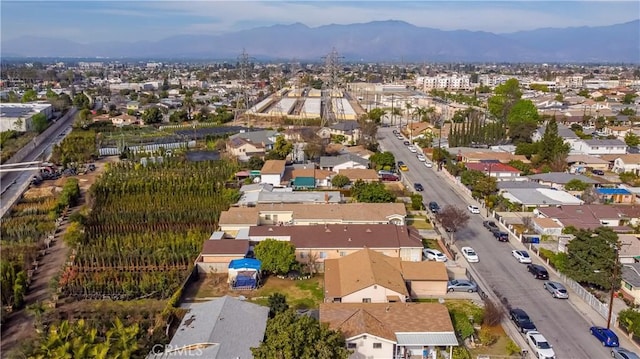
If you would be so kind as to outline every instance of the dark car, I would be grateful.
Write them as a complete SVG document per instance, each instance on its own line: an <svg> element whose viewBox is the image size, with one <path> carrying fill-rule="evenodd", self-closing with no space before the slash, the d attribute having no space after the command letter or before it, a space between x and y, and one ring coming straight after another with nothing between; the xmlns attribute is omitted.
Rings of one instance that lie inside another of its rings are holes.
<svg viewBox="0 0 640 359"><path fill-rule="evenodd" d="M384 174L380 177L382 181L399 181L399 177L395 175L391 174Z"/></svg>
<svg viewBox="0 0 640 359"><path fill-rule="evenodd" d="M493 234L496 239L501 242L508 242L509 238L509 234L505 232L498 231L494 231Z"/></svg>
<svg viewBox="0 0 640 359"><path fill-rule="evenodd" d="M398 161L397 163L397 167L401 167L402 166L406 164L402 161Z"/></svg>
<svg viewBox="0 0 640 359"><path fill-rule="evenodd" d="M598 175L603 175L605 174L603 170L597 170L595 169L591 171L593 174Z"/></svg>
<svg viewBox="0 0 640 359"><path fill-rule="evenodd" d="M424 191L424 188L422 184L418 183L414 183L414 187L415 191L422 192L420 191Z"/></svg>
<svg viewBox="0 0 640 359"><path fill-rule="evenodd" d="M406 146L408 146L412 144L408 141L405 141L402 143Z"/></svg>
<svg viewBox="0 0 640 359"><path fill-rule="evenodd" d="M483 226L492 232L494 232L499 231L499 227L497 225L494 221L483 221Z"/></svg>
<svg viewBox="0 0 640 359"><path fill-rule="evenodd" d="M591 334L597 338L601 342L603 346L612 347L619 347L619 341L617 335L610 329L598 326L594 326L590 328Z"/></svg>
<svg viewBox="0 0 640 359"><path fill-rule="evenodd" d="M440 209L440 208L437 202L433 201L431 202L429 202L428 206L429 210L433 213L439 213Z"/></svg>
<svg viewBox="0 0 640 359"><path fill-rule="evenodd" d="M527 313L523 310L518 308L514 308L509 311L509 314L511 319L522 333L525 333L529 331L533 331L538 330L534 324L531 320Z"/></svg>
<svg viewBox="0 0 640 359"><path fill-rule="evenodd" d="M549 279L549 275L547 271L543 266L534 264L529 264L527 267L528 271L537 279L540 279L545 280Z"/></svg>

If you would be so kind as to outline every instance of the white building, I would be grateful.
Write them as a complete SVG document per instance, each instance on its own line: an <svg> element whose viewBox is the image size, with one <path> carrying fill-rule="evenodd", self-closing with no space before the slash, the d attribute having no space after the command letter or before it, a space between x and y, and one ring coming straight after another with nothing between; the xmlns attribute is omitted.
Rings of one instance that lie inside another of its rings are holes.
<svg viewBox="0 0 640 359"><path fill-rule="evenodd" d="M10 130L14 130L20 132L24 132L32 130L32 121L33 116L42 113L45 115L47 120L51 119L53 115L53 105L43 102L35 102L31 103L0 103L0 131L2 132Z"/></svg>
<svg viewBox="0 0 640 359"><path fill-rule="evenodd" d="M428 91L434 89L461 90L467 90L471 88L470 75L462 75L454 74L450 75L446 74L439 74L435 76L430 76L418 77L416 80L416 87L420 88L424 91Z"/></svg>
<svg viewBox="0 0 640 359"><path fill-rule="evenodd" d="M267 160L261 170L261 183L265 183L270 184L275 187L281 187L282 178L284 174L286 163L286 161L282 160Z"/></svg>
<svg viewBox="0 0 640 359"><path fill-rule="evenodd" d="M617 139L591 139L589 140L580 140L572 143L572 153L579 153L589 155L603 155L618 154L622 155L627 153L627 146L624 141Z"/></svg>

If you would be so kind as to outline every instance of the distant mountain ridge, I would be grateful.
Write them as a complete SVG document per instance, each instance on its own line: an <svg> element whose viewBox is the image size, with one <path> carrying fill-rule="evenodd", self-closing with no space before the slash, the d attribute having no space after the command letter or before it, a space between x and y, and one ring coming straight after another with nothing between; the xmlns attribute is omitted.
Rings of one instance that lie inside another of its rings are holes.
<svg viewBox="0 0 640 359"><path fill-rule="evenodd" d="M393 20L343 25L326 25L312 28L300 23L288 25L274 25L218 35L177 35L158 41L120 42L101 42L82 44L67 40L28 36L5 41L0 44L1 53L24 57L73 57L144 58L235 59L244 49L253 57L266 60L284 59L313 60L317 61L335 48L347 60L381 61L474 62L567 62L590 63L640 63L640 19L626 23L596 27L548 28L502 34L479 31L458 30L448 31L416 26L402 21Z"/></svg>

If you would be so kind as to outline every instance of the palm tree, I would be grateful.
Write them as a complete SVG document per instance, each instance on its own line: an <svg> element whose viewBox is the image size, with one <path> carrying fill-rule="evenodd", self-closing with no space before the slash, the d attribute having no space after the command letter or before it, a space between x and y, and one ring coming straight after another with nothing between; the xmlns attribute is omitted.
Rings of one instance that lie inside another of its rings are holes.
<svg viewBox="0 0 640 359"><path fill-rule="evenodd" d="M192 119L191 114L192 111L195 106L195 103L191 95L189 95L185 97L183 101L183 106L187 111L188 116L188 120L190 120Z"/></svg>

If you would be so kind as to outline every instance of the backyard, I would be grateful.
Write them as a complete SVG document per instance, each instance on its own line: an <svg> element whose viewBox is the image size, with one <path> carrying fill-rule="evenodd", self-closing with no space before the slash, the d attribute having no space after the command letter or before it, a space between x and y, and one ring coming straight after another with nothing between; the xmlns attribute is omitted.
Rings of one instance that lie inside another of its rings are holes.
<svg viewBox="0 0 640 359"><path fill-rule="evenodd" d="M195 301L208 299L226 295L237 296L241 295L261 305L267 305L268 296L277 292L281 293L285 295L290 306L297 309L302 309L317 308L324 298L323 287L323 275L317 275L309 279L301 280L280 279L274 276L267 277L260 288L256 290L246 291L238 291L230 290L227 280L227 274L210 274L208 275L201 275L199 279L186 288L184 296L185 301Z"/></svg>

